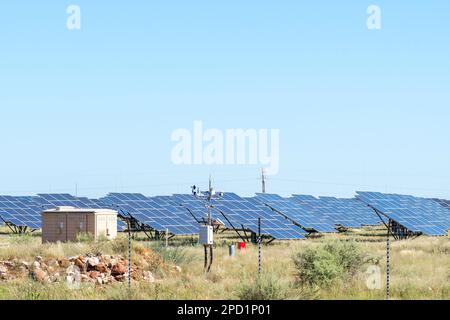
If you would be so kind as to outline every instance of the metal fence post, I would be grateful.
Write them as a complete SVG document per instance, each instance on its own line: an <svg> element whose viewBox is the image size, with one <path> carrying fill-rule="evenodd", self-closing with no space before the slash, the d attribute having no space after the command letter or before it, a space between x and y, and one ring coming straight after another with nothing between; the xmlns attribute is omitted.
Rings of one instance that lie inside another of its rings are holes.
<svg viewBox="0 0 450 320"><path fill-rule="evenodd" d="M386 242L387 248L387 264L386 269L387 267L386 276L386 299L389 300L390 300L390 268L391 270L390 261L390 250L391 252L390 243L390 230L388 230L387 239L387 244Z"/></svg>
<svg viewBox="0 0 450 320"><path fill-rule="evenodd" d="M262 272L262 246L261 227L261 218L259 218L258 221L258 272L260 276Z"/></svg>

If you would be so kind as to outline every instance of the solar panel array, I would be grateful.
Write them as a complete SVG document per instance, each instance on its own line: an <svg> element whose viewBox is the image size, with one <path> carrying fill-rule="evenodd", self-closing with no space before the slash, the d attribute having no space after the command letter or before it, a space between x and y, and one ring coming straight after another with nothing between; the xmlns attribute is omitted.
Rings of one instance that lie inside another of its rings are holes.
<svg viewBox="0 0 450 320"><path fill-rule="evenodd" d="M26 197L0 196L0 218L3 222L11 224L20 227L28 227L33 229L37 229L41 228L41 208L35 203Z"/></svg>
<svg viewBox="0 0 450 320"><path fill-rule="evenodd" d="M195 220L180 206L176 206L162 197L149 198L141 194L133 193L111 193L102 199L104 202L115 206L122 211L126 213L144 225L154 230L161 232L168 230L171 234L178 235L187 235L198 234L199 227Z"/></svg>
<svg viewBox="0 0 450 320"><path fill-rule="evenodd" d="M220 222L228 229L245 230L258 234L258 218L262 218L262 234L268 235L276 239L299 239L305 236L299 226L307 231L328 232L335 232L337 225L348 227L359 227L363 225L375 225L380 223L379 217L375 214L373 209L377 210L384 219L391 219L412 232L430 235L446 235L450 227L450 201L439 199L427 199L404 195L388 194L373 192L358 192L357 198L343 199L328 197L317 198L309 195L294 195L290 198L284 198L275 194L258 194L253 198L244 198L232 193L226 193L220 198L213 200L212 218ZM163 232L167 230L174 235L189 235L198 234L198 224L207 221L207 210L204 202L189 194L178 194L171 196L148 197L135 193L112 193L101 199L90 199L83 197L75 197L69 194L40 194L36 196L0 196L0 220L10 225L35 229L41 228L41 211L61 206L69 206L77 208L90 208L94 209L109 208L118 209L124 216L133 218L143 225L154 230ZM119 230L124 231L127 226L123 221L119 221Z"/></svg>
<svg viewBox="0 0 450 320"><path fill-rule="evenodd" d="M284 198L275 194L257 194L256 199L270 207L300 226L305 229L310 229L319 232L336 232L336 227L334 223L328 220L323 216L319 216L308 210L302 205L299 202L292 199Z"/></svg>
<svg viewBox="0 0 450 320"><path fill-rule="evenodd" d="M446 235L450 227L450 211L445 208L435 201L430 199L420 198L406 195L390 194L386 194L375 192L357 192L357 198L363 202L369 205L390 219L395 221L405 227L409 230L416 233L421 233L433 236Z"/></svg>
<svg viewBox="0 0 450 320"><path fill-rule="evenodd" d="M324 197L316 198L312 196L304 195L293 195L292 199L300 203L304 209L318 216L321 216L336 225L340 225L344 227L351 227L356 228L365 225L376 225L380 223L380 219L371 208L357 199L353 198L348 199L329 197Z"/></svg>

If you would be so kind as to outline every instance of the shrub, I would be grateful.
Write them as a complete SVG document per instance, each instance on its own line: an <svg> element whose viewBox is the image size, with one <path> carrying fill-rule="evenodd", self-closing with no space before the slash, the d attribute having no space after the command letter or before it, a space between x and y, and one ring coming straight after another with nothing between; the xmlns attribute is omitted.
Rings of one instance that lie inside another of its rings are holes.
<svg viewBox="0 0 450 320"><path fill-rule="evenodd" d="M117 238L111 241L110 243L112 251L115 254L128 255L129 243L128 239L125 237L117 237ZM136 245L137 247L137 244L133 244L133 249Z"/></svg>
<svg viewBox="0 0 450 320"><path fill-rule="evenodd" d="M81 243L90 243L94 242L94 236L90 233L78 233L76 239L77 237L77 241Z"/></svg>
<svg viewBox="0 0 450 320"><path fill-rule="evenodd" d="M21 245L25 245L32 244L37 239L30 234L24 234L16 235L16 234L11 236L11 244Z"/></svg>
<svg viewBox="0 0 450 320"><path fill-rule="evenodd" d="M180 247L166 247L160 244L150 246L155 252L159 253L167 264L178 265L188 264L194 260L195 258L193 255L189 254L186 248Z"/></svg>
<svg viewBox="0 0 450 320"><path fill-rule="evenodd" d="M244 280L242 284L238 289L237 296L238 294L239 299L244 300L265 301L268 300L283 300L287 298L287 288L281 284L278 278L271 274L264 274L252 280Z"/></svg>
<svg viewBox="0 0 450 320"><path fill-rule="evenodd" d="M296 276L299 284L303 286L320 286L329 287L337 280L348 280L348 278L353 276L361 269L365 262L365 255L361 248L356 242L352 241L348 242L335 241L308 248L303 252L298 253L293 259L297 272Z"/></svg>

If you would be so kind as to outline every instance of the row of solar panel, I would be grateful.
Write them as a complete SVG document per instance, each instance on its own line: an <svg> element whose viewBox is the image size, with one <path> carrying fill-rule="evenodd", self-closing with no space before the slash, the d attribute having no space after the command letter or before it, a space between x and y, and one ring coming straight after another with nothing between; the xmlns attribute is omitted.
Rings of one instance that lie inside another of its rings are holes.
<svg viewBox="0 0 450 320"><path fill-rule="evenodd" d="M259 194L254 198L242 198L233 193L226 193L219 199L213 200L212 214L214 219L224 224L226 228L238 230L248 230L255 233L259 232L258 219L262 220L262 233L277 239L298 239L304 237L305 231L328 232L336 232L336 226L357 227L364 225L375 225L380 223L380 217L384 220L392 219L409 230L430 235L444 235L450 227L450 201L435 199L427 199L410 196L386 194L371 192L358 192L357 197L352 199L341 199L329 197L316 198L308 195L295 195L290 198L284 198L275 194ZM190 195L182 194L160 197L147 197L141 194L129 193L112 193L99 200L75 197L69 194L40 194L35 197L22 197L0 196L0 217L3 221L19 226L27 226L34 229L40 228L40 214L42 210L62 206L71 206L79 208L96 208L111 207L118 210L122 215L132 217L145 227L158 231L167 231L175 235L194 234L198 233L198 224L206 219L206 210L204 202ZM122 222L119 229L127 227Z"/></svg>

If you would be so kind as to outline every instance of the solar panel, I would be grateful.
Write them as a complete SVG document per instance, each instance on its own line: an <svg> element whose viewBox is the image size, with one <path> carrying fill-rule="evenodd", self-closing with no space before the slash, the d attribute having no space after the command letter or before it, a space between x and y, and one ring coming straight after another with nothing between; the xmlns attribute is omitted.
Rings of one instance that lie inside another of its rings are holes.
<svg viewBox="0 0 450 320"><path fill-rule="evenodd" d="M35 203L26 197L0 196L0 219L5 223L11 224L18 227L28 227L32 229L37 229L41 228L41 213L42 209Z"/></svg>
<svg viewBox="0 0 450 320"><path fill-rule="evenodd" d="M317 231L318 232L336 232L336 228L335 224L324 217L313 213L298 202L292 199L284 198L275 194L262 194L258 193L256 197L257 200L265 204L282 215L286 217L303 228Z"/></svg>
<svg viewBox="0 0 450 320"><path fill-rule="evenodd" d="M182 206L191 214L198 223L203 223L207 222L208 210L205 205L205 202L195 197L191 194L173 194L173 201ZM222 224L227 228L231 229L233 226L229 222L225 220L220 212L215 209L214 208L211 212L212 219ZM213 200L213 205L215 204L215 200Z"/></svg>
<svg viewBox="0 0 450 320"><path fill-rule="evenodd" d="M249 222L248 224L249 228L255 230L257 233L258 217L261 217L262 221L262 233L269 235L276 239L282 240L297 239L301 239L305 236L302 230L298 227L275 211L264 205L254 198L241 198L247 202L247 205L255 207L246 215L250 215L249 217L245 217Z"/></svg>
<svg viewBox="0 0 450 320"><path fill-rule="evenodd" d="M259 232L258 219L261 218L261 230L262 234L267 235L279 240L286 239L299 239L304 237L304 236L300 229L285 219L275 212L254 201L242 198L233 193L224 193L216 202L215 206L222 214L227 221L237 229L246 229L256 234Z"/></svg>
<svg viewBox="0 0 450 320"><path fill-rule="evenodd" d="M69 194L38 194L38 197L34 197L34 201L38 202L42 206L46 209L51 209L56 207L65 206L69 206L77 208L99 209L104 208L99 201L95 201L87 198L81 197L75 197Z"/></svg>
<svg viewBox="0 0 450 320"><path fill-rule="evenodd" d="M178 235L187 235L198 234L198 225L194 219L180 206L176 206L172 203L168 202L162 197L149 198L141 194L129 193L111 193L101 200L114 205L119 209L135 219L147 227L160 232L164 232L168 229L171 234Z"/></svg>
<svg viewBox="0 0 450 320"><path fill-rule="evenodd" d="M438 203L442 206L450 210L450 202L449 200L439 199L431 199Z"/></svg>
<svg viewBox="0 0 450 320"><path fill-rule="evenodd" d="M356 228L365 225L376 225L381 222L379 218L370 207L355 198L350 198L346 199L342 198L326 197L315 198L315 197L307 195L293 195L291 198L300 203L306 210L323 217L334 224L343 226L344 227L351 227Z"/></svg>
<svg viewBox="0 0 450 320"><path fill-rule="evenodd" d="M450 225L450 218L449 211L437 202L433 200L406 195L390 194L384 194L376 192L357 192L357 198L363 202L369 205L390 219L398 223L409 230L416 233L421 233L432 236L447 235Z"/></svg>

